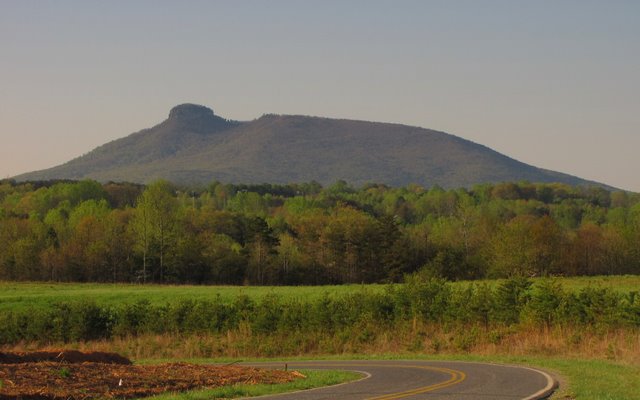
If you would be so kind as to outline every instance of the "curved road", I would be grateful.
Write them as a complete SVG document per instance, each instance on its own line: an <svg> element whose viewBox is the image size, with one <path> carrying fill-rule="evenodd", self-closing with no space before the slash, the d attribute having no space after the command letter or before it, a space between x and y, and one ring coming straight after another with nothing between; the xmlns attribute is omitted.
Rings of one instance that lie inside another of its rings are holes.
<svg viewBox="0 0 640 400"><path fill-rule="evenodd" d="M261 399L340 400L450 399L494 399L498 400L515 399L543 399L550 395L555 387L555 381L544 372L524 367L467 362L429 361L297 361L287 363L289 369L333 369L358 371L364 374L363 379L353 382L329 387L278 395L260 397ZM266 368L284 368L285 361L280 363L252 363L249 365Z"/></svg>

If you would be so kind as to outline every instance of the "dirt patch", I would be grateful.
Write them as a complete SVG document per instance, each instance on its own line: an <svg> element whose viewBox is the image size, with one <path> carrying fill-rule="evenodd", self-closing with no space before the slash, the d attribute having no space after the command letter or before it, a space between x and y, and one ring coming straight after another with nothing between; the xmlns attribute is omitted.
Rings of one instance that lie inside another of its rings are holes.
<svg viewBox="0 0 640 400"><path fill-rule="evenodd" d="M55 362L76 363L90 362L110 364L132 365L130 360L116 353L100 352L92 352L86 353L73 350L63 350L61 351L46 351L23 353L0 353L0 364L6 364L29 363L49 361Z"/></svg>
<svg viewBox="0 0 640 400"><path fill-rule="evenodd" d="M122 398L144 397L166 392L190 390L200 388L211 388L235 384L256 384L261 383L272 384L289 382L299 378L299 373L274 370L266 370L237 366L224 366L198 365L183 363L174 363L154 365L138 365L81 361L73 363L66 361L46 361L9 363L0 364L0 399L61 399Z"/></svg>

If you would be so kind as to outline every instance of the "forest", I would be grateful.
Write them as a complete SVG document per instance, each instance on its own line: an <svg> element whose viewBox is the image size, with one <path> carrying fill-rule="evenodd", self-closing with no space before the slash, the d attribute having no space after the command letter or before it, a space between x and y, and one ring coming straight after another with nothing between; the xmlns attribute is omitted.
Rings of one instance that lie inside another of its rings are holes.
<svg viewBox="0 0 640 400"><path fill-rule="evenodd" d="M561 184L508 183L479 185L465 189L445 190L436 186L429 188L413 185L397 188L372 183L356 188L341 180L325 188L316 182L282 185L240 185L215 182L206 187L182 187L160 180L145 186L131 183L99 183L91 180L73 181L17 182L0 180L0 280L17 281L177 283L251 285L311 285L353 283L396 283L413 273L449 280L513 277L640 274L640 194Z"/></svg>

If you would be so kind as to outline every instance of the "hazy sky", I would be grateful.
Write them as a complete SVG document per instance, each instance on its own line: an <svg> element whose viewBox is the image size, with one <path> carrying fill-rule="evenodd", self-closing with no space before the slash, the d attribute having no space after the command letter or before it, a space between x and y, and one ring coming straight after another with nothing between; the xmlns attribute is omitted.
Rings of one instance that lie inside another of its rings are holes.
<svg viewBox="0 0 640 400"><path fill-rule="evenodd" d="M96 146L161 122L176 103L192 102L207 105L224 118L251 120L265 113L302 114L402 123L441 130L478 142L519 160L541 167L560 171L640 192L640 1L521 1L517 0L375 1L276 1L62 1L0 0L0 177L53 166L88 152Z"/></svg>

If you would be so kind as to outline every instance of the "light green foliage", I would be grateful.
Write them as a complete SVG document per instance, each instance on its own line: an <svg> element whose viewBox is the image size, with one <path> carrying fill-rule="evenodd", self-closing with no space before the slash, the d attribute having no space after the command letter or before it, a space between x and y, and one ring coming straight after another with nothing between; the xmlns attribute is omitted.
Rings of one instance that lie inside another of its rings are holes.
<svg viewBox="0 0 640 400"><path fill-rule="evenodd" d="M143 264L141 274L143 282L146 282L149 276L154 277L161 282L165 281L166 267L166 254L175 246L175 239L178 203L174 195L174 189L169 182L160 180L150 184L138 199L134 221L132 225L138 248L142 252ZM150 254L158 258L158 265L152 269L148 268L147 258Z"/></svg>
<svg viewBox="0 0 640 400"><path fill-rule="evenodd" d="M267 210L268 198L264 198L255 192L239 192L228 202L226 208L232 211L242 213L249 216L256 216L264 218L267 214Z"/></svg>
<svg viewBox="0 0 640 400"><path fill-rule="evenodd" d="M322 208L320 203L316 200L305 196L297 196L286 199L283 206L286 211L291 214L302 214L310 210L315 209Z"/></svg>
<svg viewBox="0 0 640 400"><path fill-rule="evenodd" d="M105 199L97 201L92 199L84 201L72 210L69 216L69 224L71 229L75 229L83 218L91 217L97 219L104 219L111 211Z"/></svg>
<svg viewBox="0 0 640 400"><path fill-rule="evenodd" d="M306 284L403 282L404 276L417 271L455 281L488 277L623 274L640 274L640 195L629 193L608 192L600 189L553 184L509 183L479 185L471 189L445 190L436 186L427 189L413 184L399 189L372 183L357 189L340 180L324 190L318 183L278 185L238 185L214 183L204 188L178 188L162 180L143 187L130 184L102 184L92 181L19 184L1 182L0 219L0 279L19 280L153 282L212 284Z"/></svg>

